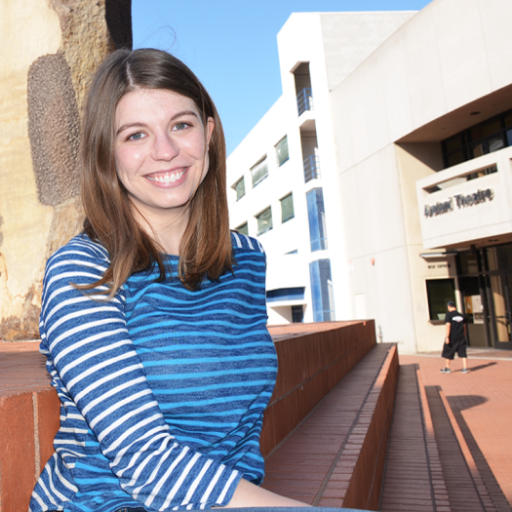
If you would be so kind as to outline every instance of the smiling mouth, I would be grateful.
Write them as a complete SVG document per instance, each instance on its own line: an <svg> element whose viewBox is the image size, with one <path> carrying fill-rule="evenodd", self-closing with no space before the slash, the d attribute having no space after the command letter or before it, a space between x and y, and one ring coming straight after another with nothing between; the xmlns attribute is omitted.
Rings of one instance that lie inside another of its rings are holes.
<svg viewBox="0 0 512 512"><path fill-rule="evenodd" d="M178 180L182 177L186 170L186 169L181 170L183 171L178 172L161 174L157 175L149 176L145 176L151 181L155 181L159 183L172 183Z"/></svg>

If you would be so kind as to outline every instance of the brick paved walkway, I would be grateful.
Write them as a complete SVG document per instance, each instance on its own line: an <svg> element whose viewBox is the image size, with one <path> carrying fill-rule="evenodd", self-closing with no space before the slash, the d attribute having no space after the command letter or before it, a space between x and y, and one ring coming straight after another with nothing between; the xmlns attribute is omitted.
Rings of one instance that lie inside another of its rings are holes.
<svg viewBox="0 0 512 512"><path fill-rule="evenodd" d="M430 463L427 451L420 394L418 387L415 364L400 366L394 413L384 479L381 506L381 510L387 512L401 511L408 512L434 512L435 500Z"/></svg>
<svg viewBox="0 0 512 512"><path fill-rule="evenodd" d="M400 356L400 365L419 364L424 385L433 408L432 416L441 414L432 420L437 424L436 438L438 438L439 425L448 425L442 415L439 401L444 394L453 413L453 417L469 452L469 457L476 467L478 476L485 489L492 501L494 510L509 511L512 500L512 364L511 354L506 352L495 354L491 351L480 352L473 350L469 355L468 366L471 371L467 374L461 374L461 363L456 360L452 365L452 373L447 375L438 371L443 365L442 359L429 356ZM451 443L440 441L439 448L440 456L444 464L442 471L446 471L446 460L451 461L455 465L455 455L449 451ZM475 510L491 509L486 503L475 503ZM452 510L457 510L456 497L452 497ZM441 391L437 398L435 394L439 387ZM461 473L456 473L456 478L463 478ZM486 359L474 357L481 354Z"/></svg>

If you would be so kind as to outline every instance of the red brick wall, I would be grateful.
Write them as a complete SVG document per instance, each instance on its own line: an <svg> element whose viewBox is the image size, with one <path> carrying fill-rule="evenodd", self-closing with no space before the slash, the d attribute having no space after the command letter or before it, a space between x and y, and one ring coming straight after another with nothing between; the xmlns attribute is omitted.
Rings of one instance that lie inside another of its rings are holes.
<svg viewBox="0 0 512 512"><path fill-rule="evenodd" d="M275 389L265 414L264 422L260 444L264 456L268 456L337 384L371 349L376 343L374 321L356 322L329 322L313 324L292 324L268 328L275 342L279 365L278 375Z"/></svg>
<svg viewBox="0 0 512 512"><path fill-rule="evenodd" d="M60 403L54 389L49 387L43 388L39 387L28 391L17 392L13 390L0 392L0 512L24 512L28 510L30 496L35 484L37 477L49 458L53 453L53 439L59 427L59 411Z"/></svg>
<svg viewBox="0 0 512 512"><path fill-rule="evenodd" d="M381 370L363 410L360 421L357 426L360 434L364 433L364 437L343 502L343 507L367 510L378 510L386 455L395 399L399 365L397 347L393 346Z"/></svg>
<svg viewBox="0 0 512 512"><path fill-rule="evenodd" d="M267 456L294 429L329 392L371 349L376 344L374 321L360 322L331 322L315 324L295 324L269 328L275 342L279 363L278 379L265 416L261 440L262 453ZM38 343L0 343L0 512L20 512L27 511L31 493L38 475L53 452L53 439L59 425L59 401L55 391L49 384L48 376L44 367L44 357L37 353Z"/></svg>

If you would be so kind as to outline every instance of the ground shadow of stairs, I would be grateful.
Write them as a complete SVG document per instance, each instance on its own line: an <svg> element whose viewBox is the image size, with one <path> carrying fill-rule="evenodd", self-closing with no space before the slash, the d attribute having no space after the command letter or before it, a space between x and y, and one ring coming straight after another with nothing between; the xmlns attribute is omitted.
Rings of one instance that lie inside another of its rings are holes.
<svg viewBox="0 0 512 512"><path fill-rule="evenodd" d="M423 386L419 365L402 365L399 370L396 400L380 503L380 511L439 512L491 511L510 512L510 507L461 414L463 409L482 403L483 397L453 397L448 401L439 386Z"/></svg>

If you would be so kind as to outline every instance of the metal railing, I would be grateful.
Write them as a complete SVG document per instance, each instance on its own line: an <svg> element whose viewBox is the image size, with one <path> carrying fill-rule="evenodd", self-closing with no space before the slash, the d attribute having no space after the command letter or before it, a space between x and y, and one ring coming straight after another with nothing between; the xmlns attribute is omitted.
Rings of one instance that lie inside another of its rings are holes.
<svg viewBox="0 0 512 512"><path fill-rule="evenodd" d="M317 179L320 178L320 172L319 155L312 155L307 158L303 161L304 170L304 174L305 184L313 179Z"/></svg>
<svg viewBox="0 0 512 512"><path fill-rule="evenodd" d="M313 105L312 88L303 88L297 96L298 115L300 116L303 112L313 109Z"/></svg>

